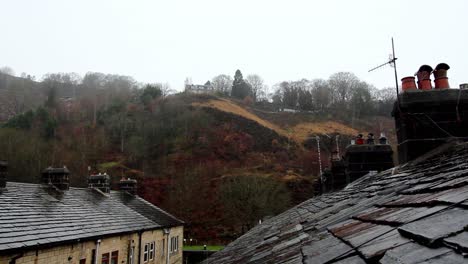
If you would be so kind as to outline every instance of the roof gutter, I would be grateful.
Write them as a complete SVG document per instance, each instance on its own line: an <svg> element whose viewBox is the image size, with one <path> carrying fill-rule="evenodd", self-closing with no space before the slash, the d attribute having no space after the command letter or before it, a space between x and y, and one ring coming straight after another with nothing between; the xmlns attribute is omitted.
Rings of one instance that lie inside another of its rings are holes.
<svg viewBox="0 0 468 264"><path fill-rule="evenodd" d="M163 231L166 236L167 245L166 256L166 264L169 264L170 256L169 257L170 252L170 248L169 250L170 244L170 240L169 242L170 236L169 238L170 233L170 229L166 228Z"/></svg>
<svg viewBox="0 0 468 264"><path fill-rule="evenodd" d="M101 241L101 239L98 239L96 242L96 248L94 262L93 264L98 264L99 249Z"/></svg>

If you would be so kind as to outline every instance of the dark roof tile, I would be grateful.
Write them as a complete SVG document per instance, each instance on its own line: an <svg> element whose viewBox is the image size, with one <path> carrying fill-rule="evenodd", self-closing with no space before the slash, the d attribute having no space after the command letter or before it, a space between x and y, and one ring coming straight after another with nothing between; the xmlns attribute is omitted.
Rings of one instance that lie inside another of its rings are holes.
<svg viewBox="0 0 468 264"><path fill-rule="evenodd" d="M406 237L413 239L423 244L431 245L436 242L453 234L458 233L464 230L464 228L468 227L468 211L458 208L453 208L432 216L404 225L398 229L400 233Z"/></svg>
<svg viewBox="0 0 468 264"><path fill-rule="evenodd" d="M435 213L448 207L446 206L435 206L433 207L415 207L417 208L409 207L375 207L368 210L354 217L356 219L364 221L368 221L381 224L397 226Z"/></svg>
<svg viewBox="0 0 468 264"><path fill-rule="evenodd" d="M464 232L463 232L454 236L444 239L444 243L448 246L453 248L458 251L464 253L462 254L468 255L468 232L466 231Z"/></svg>
<svg viewBox="0 0 468 264"><path fill-rule="evenodd" d="M379 258L388 250L393 248L410 242L409 240L403 237L399 234L397 230L393 229L390 231L385 231L385 233L378 235L373 238L369 239L364 242L359 247L355 247L359 253L368 260L374 260Z"/></svg>
<svg viewBox="0 0 468 264"><path fill-rule="evenodd" d="M468 143L455 143L435 150L414 161L377 174L364 176L340 191L315 197L258 225L222 250L212 255L205 263L283 263L287 262L320 263L361 263L367 262L396 263L460 263L464 261L462 254L468 243L468 238L463 230L468 224L468 180Z"/></svg>
<svg viewBox="0 0 468 264"><path fill-rule="evenodd" d="M361 257L357 256L353 256L336 262L333 263L335 264L366 264L366 263Z"/></svg>
<svg viewBox="0 0 468 264"><path fill-rule="evenodd" d="M313 241L303 246L301 250L304 257L305 263L314 263L318 264L327 262L335 259L344 257L352 253L353 251L351 247L329 233L325 232L317 236L322 238L317 241Z"/></svg>
<svg viewBox="0 0 468 264"><path fill-rule="evenodd" d="M393 264L397 263L402 264L429 263L433 264L437 263L444 264L450 263L451 264L462 263L466 263L466 259L462 256L454 253L451 249L443 247L441 248L431 249L420 245L416 243L408 243L390 250L388 250L380 261L381 264Z"/></svg>

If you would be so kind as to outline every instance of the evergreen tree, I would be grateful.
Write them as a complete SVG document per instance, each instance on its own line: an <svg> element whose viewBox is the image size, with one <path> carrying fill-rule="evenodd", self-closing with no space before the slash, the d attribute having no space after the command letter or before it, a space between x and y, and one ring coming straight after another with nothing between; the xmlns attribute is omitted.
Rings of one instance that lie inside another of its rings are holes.
<svg viewBox="0 0 468 264"><path fill-rule="evenodd" d="M239 99L243 99L248 96L251 95L251 87L243 78L243 76L240 70L235 71L234 79L231 94L231 96Z"/></svg>
<svg viewBox="0 0 468 264"><path fill-rule="evenodd" d="M146 106L148 106L148 105L153 99L158 98L162 96L162 92L161 85L157 84L147 84L143 90L142 94L140 95L140 99L142 103Z"/></svg>

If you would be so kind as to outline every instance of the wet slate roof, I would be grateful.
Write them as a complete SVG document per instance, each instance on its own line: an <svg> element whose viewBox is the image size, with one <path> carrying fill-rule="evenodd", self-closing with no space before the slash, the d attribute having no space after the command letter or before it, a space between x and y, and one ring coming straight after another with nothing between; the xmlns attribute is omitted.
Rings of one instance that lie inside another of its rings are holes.
<svg viewBox="0 0 468 264"><path fill-rule="evenodd" d="M443 146L410 163L376 174L367 175L338 192L324 194L306 201L285 212L258 225L229 245L223 250L212 255L205 263L386 263L468 263L468 223L468 143L452 143Z"/></svg>
<svg viewBox="0 0 468 264"><path fill-rule="evenodd" d="M0 189L0 251L17 250L21 248L34 247L95 238L143 230L148 230L182 225L183 222L139 197L124 192L112 191L109 196L94 190L82 188L71 188L67 191L61 192L49 187L35 184L7 182L6 189Z"/></svg>

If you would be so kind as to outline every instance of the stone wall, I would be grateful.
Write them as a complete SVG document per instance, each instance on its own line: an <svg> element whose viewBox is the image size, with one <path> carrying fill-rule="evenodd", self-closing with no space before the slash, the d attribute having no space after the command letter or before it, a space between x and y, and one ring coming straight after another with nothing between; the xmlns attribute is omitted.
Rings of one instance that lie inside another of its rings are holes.
<svg viewBox="0 0 468 264"><path fill-rule="evenodd" d="M122 264L129 264L129 252L131 247L134 247L133 259L133 263L137 264L139 257L141 263L155 264L166 263L166 257L168 253L168 248L167 237L179 236L179 250L169 254L169 261L171 264L182 263L183 227L169 228L169 234L165 235L163 229L143 232L141 239L141 247L140 256L138 251L139 245L139 234L135 233L101 239L99 244L99 248L97 254L97 263L101 264L103 255L107 253L111 256L113 252L118 251L118 258L117 263ZM82 242L66 244L59 246L34 250L20 251L6 255L0 255L0 264L9 264L12 259L18 256L15 263L18 264L92 264L92 258L93 250L96 250L97 241ZM148 258L147 262L144 262L144 245L155 241L155 247L154 256L152 260Z"/></svg>

